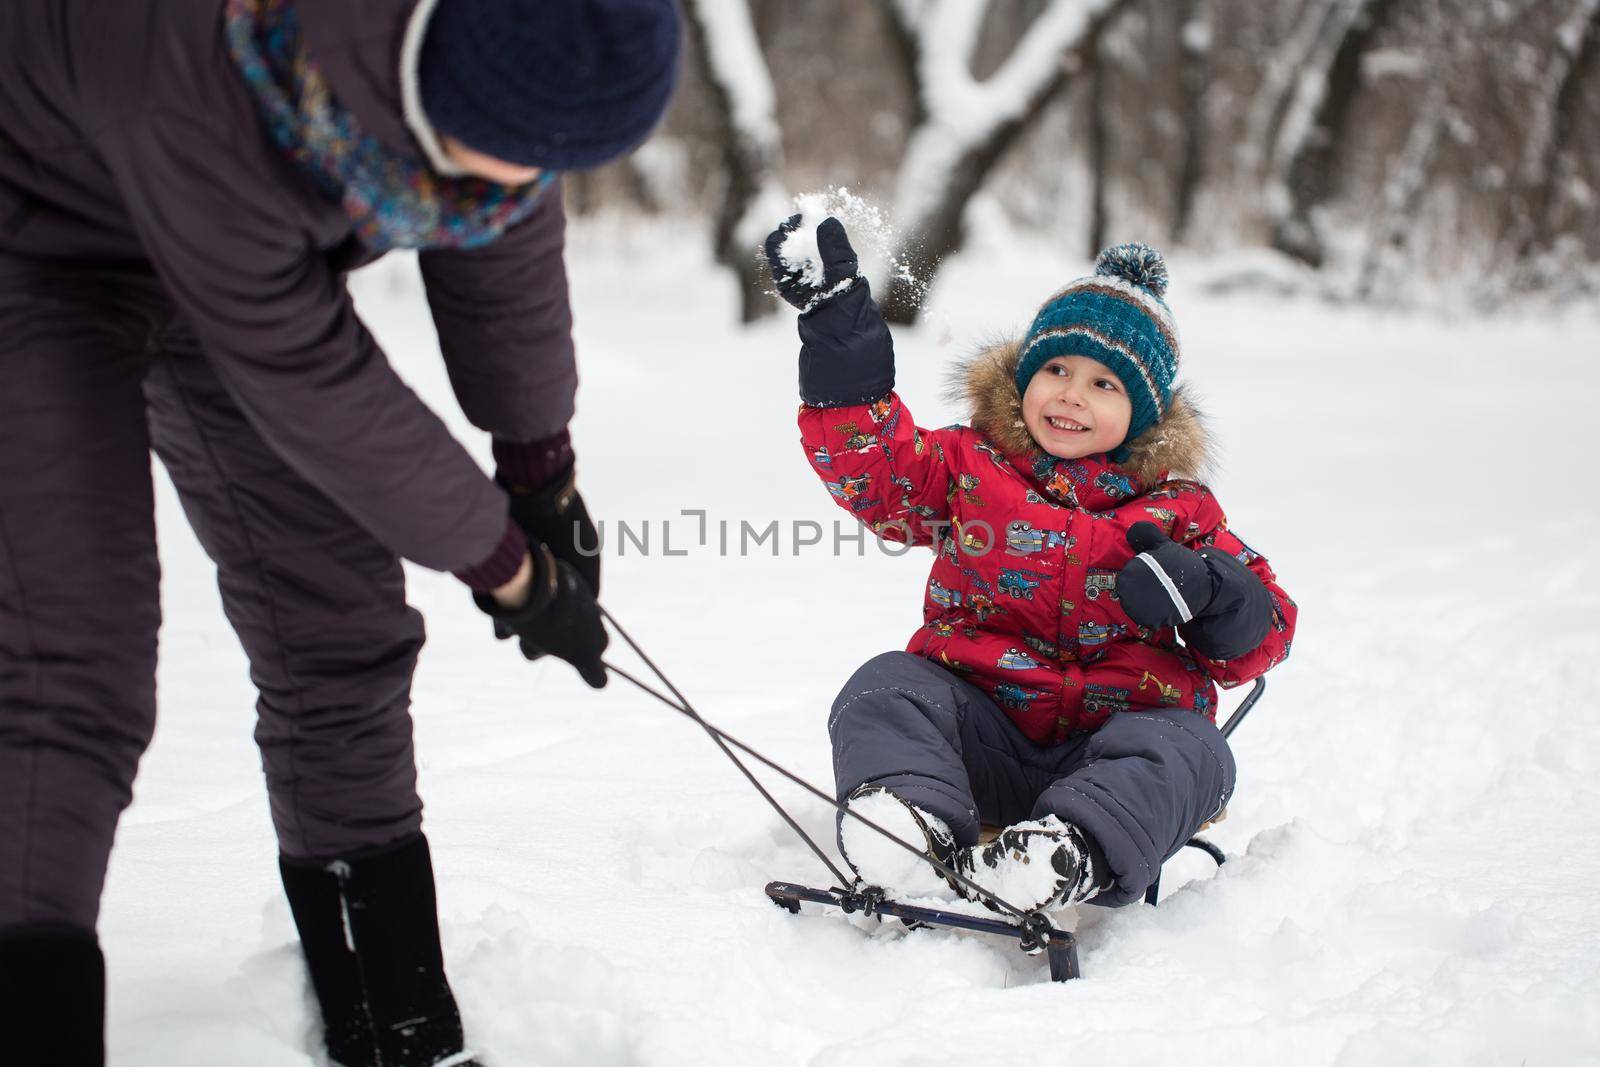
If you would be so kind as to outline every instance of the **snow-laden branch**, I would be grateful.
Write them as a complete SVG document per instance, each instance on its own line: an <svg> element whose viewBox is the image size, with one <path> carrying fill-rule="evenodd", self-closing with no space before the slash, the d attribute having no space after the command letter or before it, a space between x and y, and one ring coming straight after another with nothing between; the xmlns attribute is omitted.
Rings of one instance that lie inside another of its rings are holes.
<svg viewBox="0 0 1600 1067"><path fill-rule="evenodd" d="M1268 157L1297 75L1305 66L1318 40L1321 29L1333 8L1344 0L1310 0L1288 40L1268 58L1261 82L1254 93L1241 150L1241 157L1252 167L1258 166Z"/></svg>
<svg viewBox="0 0 1600 1067"><path fill-rule="evenodd" d="M1329 89L1329 78L1336 59L1347 38L1359 21L1367 16L1375 0L1334 0L1321 24L1313 46L1300 65L1267 159L1270 179L1276 186L1286 182L1289 168L1316 130L1316 118Z"/></svg>
<svg viewBox="0 0 1600 1067"><path fill-rule="evenodd" d="M776 116L776 92L745 0L688 0L689 13L699 26L711 78L727 96L729 119L739 137L775 152L781 140Z"/></svg>
<svg viewBox="0 0 1600 1067"><path fill-rule="evenodd" d="M909 27L917 24L922 21L929 6L930 0L891 0L891 13L902 27Z"/></svg>
<svg viewBox="0 0 1600 1067"><path fill-rule="evenodd" d="M909 234L924 228L944 197L946 185L965 158L982 150L1008 127L1020 123L1061 80L1065 56L1083 40L1096 18L1116 0L1055 0L1030 25L1015 48L991 77L980 82L972 75L971 64L988 6L987 0L892 0L891 11L915 46L914 86L925 119L910 135L896 196L895 218Z"/></svg>
<svg viewBox="0 0 1600 1067"><path fill-rule="evenodd" d="M776 91L751 18L747 0L685 0L693 31L704 61L705 72L726 120L725 143L728 187L717 220L716 250L720 260L745 278L744 315L747 321L771 305L758 294L760 274L752 268L755 249L774 221L786 213L789 202L778 176L781 168L782 140L776 113Z"/></svg>
<svg viewBox="0 0 1600 1067"><path fill-rule="evenodd" d="M930 114L965 124L981 120L982 95L971 75L971 63L981 31L988 0L934 0L922 19L912 25L912 32L917 44L917 87L919 96Z"/></svg>

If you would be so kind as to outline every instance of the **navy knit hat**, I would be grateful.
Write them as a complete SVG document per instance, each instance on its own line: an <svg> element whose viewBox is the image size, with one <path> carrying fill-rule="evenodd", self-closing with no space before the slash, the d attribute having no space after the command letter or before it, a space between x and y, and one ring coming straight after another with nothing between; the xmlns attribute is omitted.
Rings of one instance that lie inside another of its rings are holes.
<svg viewBox="0 0 1600 1067"><path fill-rule="evenodd" d="M1123 383L1132 404L1132 418L1124 445L1158 422L1170 407L1180 356L1178 340L1170 311L1162 299L1169 279L1160 252L1132 242L1101 251L1092 276L1075 280L1051 297L1038 312L1023 341L1015 378L1018 393L1024 393L1034 374L1052 357L1076 355L1092 358L1108 366Z"/></svg>
<svg viewBox="0 0 1600 1067"><path fill-rule="evenodd" d="M623 155L644 140L663 114L675 86L680 40L679 18L674 0L438 0L428 20L418 65L422 108L435 129L480 152L508 162L556 171L590 168Z"/></svg>

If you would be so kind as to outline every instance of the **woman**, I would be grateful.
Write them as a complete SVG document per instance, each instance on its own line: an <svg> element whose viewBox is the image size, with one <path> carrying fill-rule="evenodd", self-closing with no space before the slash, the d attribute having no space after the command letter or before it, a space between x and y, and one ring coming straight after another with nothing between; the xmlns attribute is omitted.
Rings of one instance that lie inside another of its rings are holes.
<svg viewBox="0 0 1600 1067"><path fill-rule="evenodd" d="M603 686L597 562L576 551L589 519L574 487L567 429L576 386L556 172L594 166L634 148L658 121L674 86L679 36L672 0L386 0L333 4L267 0L20 0L0 6L0 790L0 1048L8 1062L101 1063L104 968L94 929L112 835L154 724L158 578L148 452L160 455L209 556L260 693L258 730L285 886L323 1013L329 1055L339 1065L470 1063L441 961L430 862L417 799L408 698L423 625L405 602L400 558L457 574L529 657L554 653ZM353 310L343 276L394 247L415 247L451 380L466 415L493 436L498 472L492 482L393 371Z"/></svg>

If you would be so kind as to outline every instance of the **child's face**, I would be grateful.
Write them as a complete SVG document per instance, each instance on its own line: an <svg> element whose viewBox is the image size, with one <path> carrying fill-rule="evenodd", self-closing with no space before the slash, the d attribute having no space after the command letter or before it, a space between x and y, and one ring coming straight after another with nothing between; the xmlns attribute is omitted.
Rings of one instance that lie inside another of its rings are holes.
<svg viewBox="0 0 1600 1067"><path fill-rule="evenodd" d="M1023 419L1028 432L1045 451L1060 459L1075 459L1115 449L1124 442L1131 420L1131 402L1121 381L1111 369L1093 358L1074 355L1052 358L1033 375L1022 398Z"/></svg>

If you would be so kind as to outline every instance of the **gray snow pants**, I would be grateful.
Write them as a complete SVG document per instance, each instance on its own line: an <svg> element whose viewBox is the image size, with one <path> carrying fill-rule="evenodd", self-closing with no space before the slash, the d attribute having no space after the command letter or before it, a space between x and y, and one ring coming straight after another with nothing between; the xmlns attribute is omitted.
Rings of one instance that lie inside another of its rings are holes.
<svg viewBox="0 0 1600 1067"><path fill-rule="evenodd" d="M1116 883L1091 902L1111 907L1137 900L1158 876L1162 864L1227 803L1235 784L1235 764L1225 740L1216 726L1192 711L1157 709L1116 714L1102 727L1055 746L1038 746L1026 738L987 694L934 663L908 652L888 652L869 661L851 677L834 703L829 721L838 798L842 800L863 783L877 783L947 822L961 846L976 843L982 824L1004 825L1052 814L1083 829L1100 845Z"/></svg>
<svg viewBox="0 0 1600 1067"><path fill-rule="evenodd" d="M293 858L332 856L392 841L420 828L409 710L409 683L424 634L420 616L406 604L399 560L268 449L229 399L149 275L24 262L0 256L0 926L53 921L93 929L114 832L154 726L159 587L150 452L158 453L180 494L188 519L216 567L226 615L244 646L259 695L256 730L280 849Z"/></svg>

